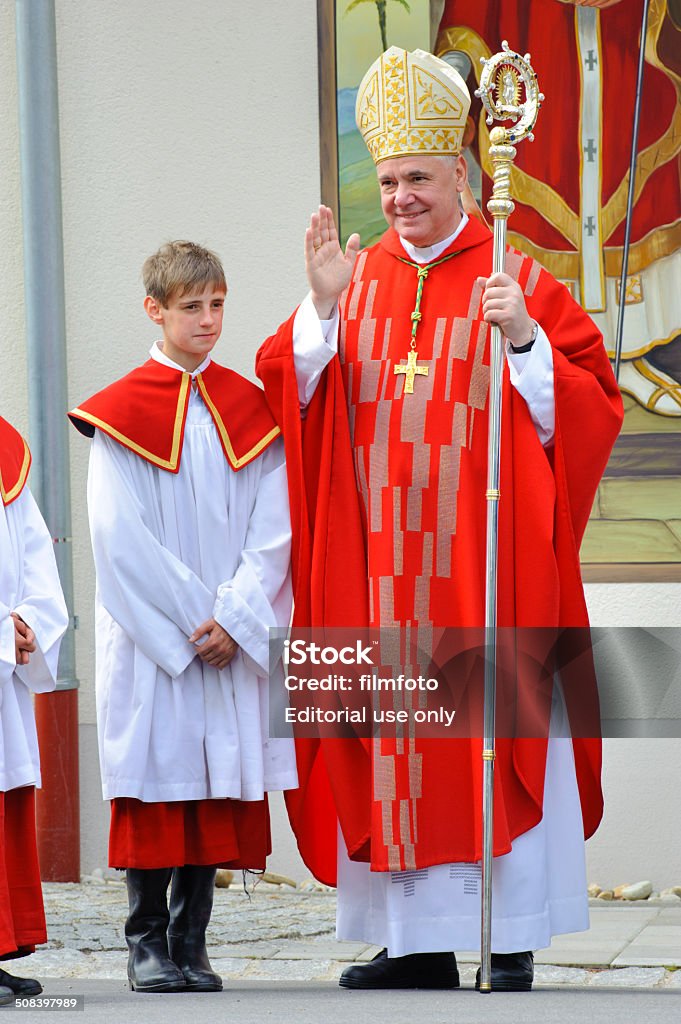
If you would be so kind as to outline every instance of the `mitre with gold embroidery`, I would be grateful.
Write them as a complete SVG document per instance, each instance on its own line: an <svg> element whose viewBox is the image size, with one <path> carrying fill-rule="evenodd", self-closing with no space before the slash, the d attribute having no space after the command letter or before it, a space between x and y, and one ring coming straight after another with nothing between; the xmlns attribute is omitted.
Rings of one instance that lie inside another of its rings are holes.
<svg viewBox="0 0 681 1024"><path fill-rule="evenodd" d="M460 152L471 97L464 81L458 72L444 61L423 50L408 51L392 46L374 62L365 75L359 87L356 104L356 122L375 163L395 157L430 154L456 154Z"/></svg>

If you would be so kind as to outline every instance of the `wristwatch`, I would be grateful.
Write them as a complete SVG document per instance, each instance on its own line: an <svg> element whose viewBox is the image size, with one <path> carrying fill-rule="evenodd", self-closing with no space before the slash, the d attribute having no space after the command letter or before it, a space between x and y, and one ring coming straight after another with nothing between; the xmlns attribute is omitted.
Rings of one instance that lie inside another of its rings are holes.
<svg viewBox="0 0 681 1024"><path fill-rule="evenodd" d="M539 326L535 320L529 342L521 346L515 346L513 343L509 342L510 347L513 353L517 354L529 352L537 338Z"/></svg>

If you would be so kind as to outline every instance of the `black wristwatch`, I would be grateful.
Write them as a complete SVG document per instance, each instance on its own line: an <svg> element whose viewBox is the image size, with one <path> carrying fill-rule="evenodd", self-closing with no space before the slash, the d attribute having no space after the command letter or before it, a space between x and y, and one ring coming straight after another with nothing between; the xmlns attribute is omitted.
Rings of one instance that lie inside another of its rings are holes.
<svg viewBox="0 0 681 1024"><path fill-rule="evenodd" d="M517 347L510 342L509 343L512 353L517 354L526 353L530 351L537 338L539 326L535 320L534 324L529 342L522 346Z"/></svg>

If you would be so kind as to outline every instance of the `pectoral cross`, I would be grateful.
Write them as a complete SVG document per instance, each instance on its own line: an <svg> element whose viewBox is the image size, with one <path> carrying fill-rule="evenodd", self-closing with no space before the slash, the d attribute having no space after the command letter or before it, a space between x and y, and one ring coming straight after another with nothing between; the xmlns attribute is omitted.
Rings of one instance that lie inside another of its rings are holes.
<svg viewBox="0 0 681 1024"><path fill-rule="evenodd" d="M416 375L428 376L429 370L428 366L421 366L417 365L416 336L418 327L423 315L420 309L424 285L430 271L435 267L459 254L458 250L441 258L435 262L428 265L419 265L403 258L398 256L399 261L417 270L417 288L415 308L411 315L412 330L411 335L410 349L407 355L407 364L394 364L394 374L405 374L405 382L403 394L414 394L414 379Z"/></svg>
<svg viewBox="0 0 681 1024"><path fill-rule="evenodd" d="M416 349L412 349L408 352L407 359L407 364L396 364L394 367L394 374L405 374L404 394L413 394L414 390L414 381L415 375L421 375L426 376L429 372L429 366L417 366L418 355Z"/></svg>

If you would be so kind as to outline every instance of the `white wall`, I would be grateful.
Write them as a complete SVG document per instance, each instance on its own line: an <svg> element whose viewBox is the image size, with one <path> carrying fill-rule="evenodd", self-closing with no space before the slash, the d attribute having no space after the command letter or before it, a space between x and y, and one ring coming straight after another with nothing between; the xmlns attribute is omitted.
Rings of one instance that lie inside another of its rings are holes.
<svg viewBox="0 0 681 1024"><path fill-rule="evenodd" d="M224 259L230 291L217 357L250 375L257 346L287 315L305 291L301 238L310 212L319 201L316 28L313 0L261 5L208 0L192 5L180 0L116 0L56 0L68 347L69 402L73 405L145 359L156 330L142 311L141 263L168 238L190 238L214 248ZM4 202L0 212L0 299L3 307L0 409L21 428L27 429L23 328L22 255L14 38L14 4L0 3L0 89L5 100L0 124ZM94 723L92 628L93 579L84 502L87 444L74 430L71 437L76 605L81 621L78 654L82 721Z"/></svg>
<svg viewBox="0 0 681 1024"><path fill-rule="evenodd" d="M302 252L303 234L310 212L320 203L315 0L252 4L228 0L144 0L56 0L66 288L69 400L71 406L144 360L156 331L143 313L140 270L144 258L169 238L189 238L214 248L224 260L230 290L217 358L251 376L256 348L290 312L306 291ZM3 200L0 206L0 413L28 432L14 12L14 3L0 1L0 184ZM80 680L81 774L83 785L83 870L106 864L106 818L97 801L97 767L94 737L93 576L85 507L87 441L71 431L75 600L81 628L77 636L77 669Z"/></svg>
<svg viewBox="0 0 681 1024"><path fill-rule="evenodd" d="M156 333L142 311L141 265L145 257L167 238L187 237L217 249L225 262L230 289L218 357L250 375L256 348L305 292L301 238L309 212L320 202L315 0L250 5L236 0L144 0L56 0L57 16L70 404L74 404L143 360ZM607 807L604 825L589 846L590 876L606 883L651 876L658 885L681 880L675 851L681 848L679 801L680 745L678 741L608 741L605 776ZM0 212L0 412L25 432L28 426L25 359L20 192L13 3L0 2L0 185L3 197ZM83 870L106 865L107 815L98 797L93 684L92 569L84 501L87 443L72 431L71 460L76 611L82 624L77 639L77 668L80 681ZM642 623L661 624L681 602L681 586L589 586L589 602L597 624ZM280 803L276 802L274 868L302 877L306 873L295 858Z"/></svg>
<svg viewBox="0 0 681 1024"><path fill-rule="evenodd" d="M587 845L588 880L598 882L602 887L649 878L658 889L681 881L681 739L613 739L604 740L603 784L605 803L604 817L600 828ZM661 627L681 625L681 583L668 584L588 584L585 591L593 626L630 626Z"/></svg>

